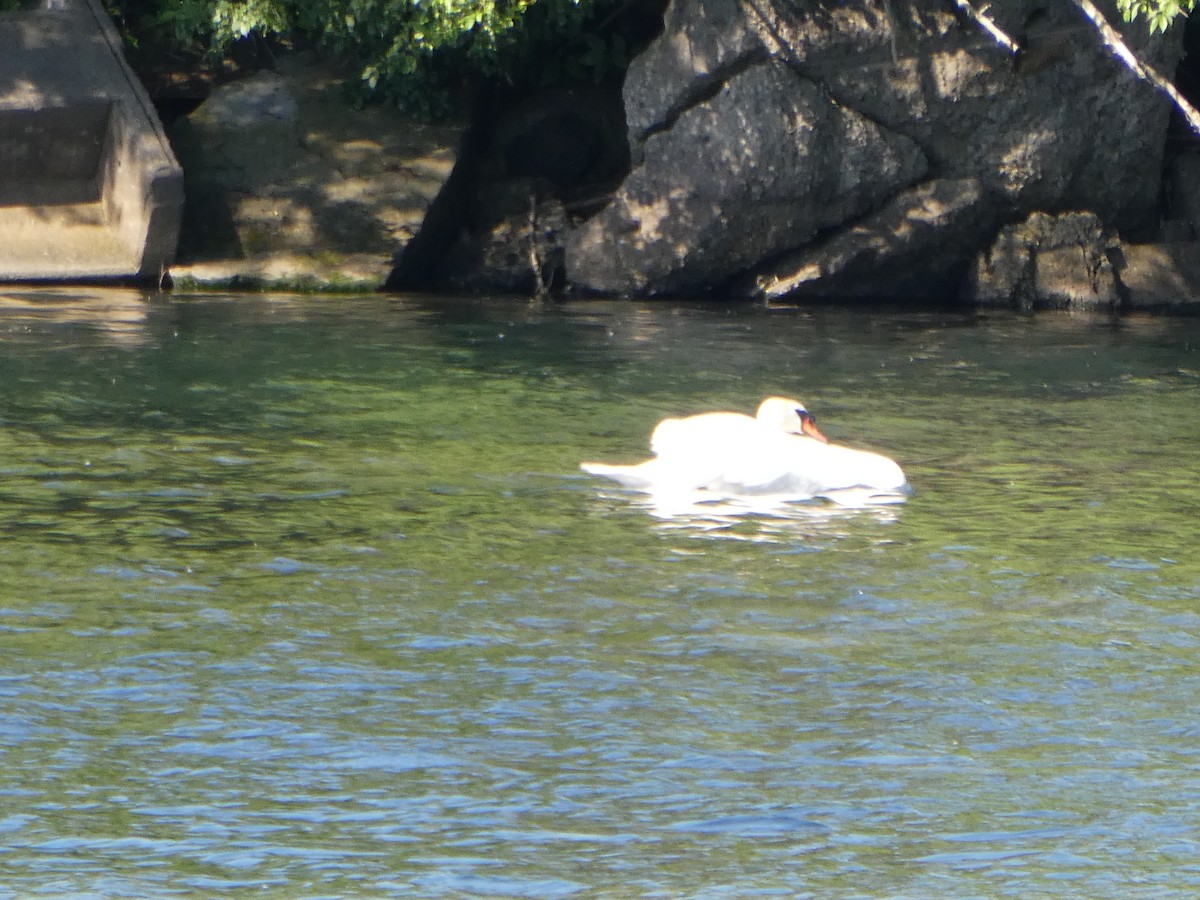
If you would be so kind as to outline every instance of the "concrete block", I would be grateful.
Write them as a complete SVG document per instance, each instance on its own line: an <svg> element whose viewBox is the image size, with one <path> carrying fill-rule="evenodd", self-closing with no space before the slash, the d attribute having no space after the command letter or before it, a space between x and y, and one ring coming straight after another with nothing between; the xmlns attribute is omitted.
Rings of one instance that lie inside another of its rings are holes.
<svg viewBox="0 0 1200 900"><path fill-rule="evenodd" d="M183 203L183 175L147 95L123 57L119 36L99 0L62 0L51 7L0 13L0 281L35 281L111 279L158 280L173 261Z"/></svg>

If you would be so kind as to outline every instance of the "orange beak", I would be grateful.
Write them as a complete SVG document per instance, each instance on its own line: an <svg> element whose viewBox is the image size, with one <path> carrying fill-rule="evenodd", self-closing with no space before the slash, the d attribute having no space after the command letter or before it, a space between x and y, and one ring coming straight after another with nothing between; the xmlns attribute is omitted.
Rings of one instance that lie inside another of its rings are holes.
<svg viewBox="0 0 1200 900"><path fill-rule="evenodd" d="M804 434L817 440L823 443L828 443L828 439L823 434L817 427L814 419L810 416L804 416L802 419L802 430Z"/></svg>

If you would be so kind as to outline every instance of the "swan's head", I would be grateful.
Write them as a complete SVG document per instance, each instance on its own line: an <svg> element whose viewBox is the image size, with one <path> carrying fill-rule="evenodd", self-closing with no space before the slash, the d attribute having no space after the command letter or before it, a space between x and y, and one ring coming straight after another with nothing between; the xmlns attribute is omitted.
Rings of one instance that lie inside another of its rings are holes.
<svg viewBox="0 0 1200 900"><path fill-rule="evenodd" d="M810 414L801 403L793 399L780 397L769 397L760 404L756 416L757 420L767 426L792 434L803 435L827 444L827 439L816 426L815 417Z"/></svg>

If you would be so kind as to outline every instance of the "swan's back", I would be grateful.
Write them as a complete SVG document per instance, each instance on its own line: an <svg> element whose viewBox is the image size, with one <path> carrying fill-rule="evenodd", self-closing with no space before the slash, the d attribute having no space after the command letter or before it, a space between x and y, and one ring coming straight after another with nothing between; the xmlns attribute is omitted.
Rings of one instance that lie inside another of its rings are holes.
<svg viewBox="0 0 1200 900"><path fill-rule="evenodd" d="M785 431L779 423L732 412L714 412L678 419L665 419L654 431L651 443L656 462L675 479L693 486L724 493L778 493L813 496L820 488L819 472L813 472L814 453L825 446L821 442Z"/></svg>
<svg viewBox="0 0 1200 900"><path fill-rule="evenodd" d="M669 418L659 422L651 436L651 450L656 456L669 458L692 457L697 455L722 456L739 452L762 435L762 426L752 417L737 412L712 412L684 418Z"/></svg>

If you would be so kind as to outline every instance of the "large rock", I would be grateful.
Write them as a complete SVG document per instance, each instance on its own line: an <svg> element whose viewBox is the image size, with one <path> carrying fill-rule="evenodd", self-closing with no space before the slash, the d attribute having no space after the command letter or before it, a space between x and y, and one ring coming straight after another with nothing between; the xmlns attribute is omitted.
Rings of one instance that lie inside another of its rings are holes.
<svg viewBox="0 0 1200 900"><path fill-rule="evenodd" d="M976 305L1031 309L1189 311L1200 309L1200 243L1188 240L1153 244L1128 244L1103 229L1099 219L1093 213L1067 213L1056 215L1035 212L1022 223L1004 227L989 250L979 255L966 283L967 301Z"/></svg>
<svg viewBox="0 0 1200 900"><path fill-rule="evenodd" d="M1157 203L1170 102L1112 58L1091 27L1069 3L1053 4L1035 13L1020 0L999 0L988 9L1027 50L1016 62L977 30L917 29L911 32L912 52L875 66L845 66L845 60L826 60L813 68L837 100L914 139L929 156L934 173L947 177L977 177L999 201L1011 206L1014 221L1036 210L1092 210L1110 227L1120 229L1143 224ZM1169 77L1180 59L1182 26L1154 38L1141 20L1123 29L1127 41Z"/></svg>
<svg viewBox="0 0 1200 900"><path fill-rule="evenodd" d="M303 135L299 118L300 109L295 84L277 72L264 71L217 88L189 117L180 121L173 130L174 136L191 158L194 179L201 179L212 186L235 191L261 190L282 179L296 163L302 151Z"/></svg>
<svg viewBox="0 0 1200 900"><path fill-rule="evenodd" d="M878 299L929 300L932 291L954 292L961 280L969 253L992 231L995 212L976 179L930 181L904 191L879 210L851 226L763 268L737 292L761 299Z"/></svg>
<svg viewBox="0 0 1200 900"><path fill-rule="evenodd" d="M636 159L640 159L644 140L652 131L661 131L689 107L712 95L725 78L752 58L765 59L767 55L760 39L747 26L746 15L749 8L740 0L676 0L668 4L664 17L664 33L630 63L625 82L624 99L630 146Z"/></svg>
<svg viewBox="0 0 1200 900"><path fill-rule="evenodd" d="M931 179L978 182L987 203L1015 222L1038 210L1092 210L1108 229L1131 229L1148 223L1157 204L1169 102L1114 60L1072 4L995 0L986 11L1023 49L1016 61L972 22L918 0L855 0L816 7L741 0L671 0L663 32L630 67L623 90L634 169L609 208L581 226L567 246L567 279L580 288L626 293L650 293L715 286L741 272L770 266L779 255L801 252L819 231L826 242L841 230L872 226L859 220L911 184L902 164L872 185L869 203L827 203L822 191L860 178L863 157L877 152L880 139L897 155L904 136L920 149ZM1142 20L1120 29L1140 56L1170 75L1180 58L1182 26L1152 37ZM816 150L804 125L791 133L784 110L799 105L821 122L832 121L815 112L815 93L845 121L870 123L870 128L824 127ZM740 82L789 67L808 88L798 93L778 76L748 92ZM898 265L885 248L872 256L882 286ZM959 237L956 216L931 223L950 243ZM857 254L856 280L865 284L873 277L865 255ZM781 148L792 133L801 145L795 153ZM746 198L752 198L761 216L748 215ZM793 210L823 208L824 215L795 214ZM741 98L741 108L733 110L730 95ZM871 149L855 146L867 136Z"/></svg>
<svg viewBox="0 0 1200 900"><path fill-rule="evenodd" d="M1066 213L1055 216L1044 213L1034 213L1021 223L1004 227L989 250L979 255L966 283L966 299L974 305L1018 308L1024 310L1043 308L1115 309L1120 299L1116 275L1111 258L1118 245L1094 213Z"/></svg>
<svg viewBox="0 0 1200 900"><path fill-rule="evenodd" d="M1200 244L1192 241L1159 244L1123 245L1116 257L1118 282L1124 308L1145 310L1194 313L1200 310Z"/></svg>
<svg viewBox="0 0 1200 900"><path fill-rule="evenodd" d="M633 170L607 208L567 237L566 270L574 284L595 291L622 294L700 292L762 260L805 243L822 230L867 212L925 174L925 157L911 140L891 133L833 102L823 91L776 60L749 67L728 80L717 94L682 113L670 130L651 136L645 143L642 164Z"/></svg>
<svg viewBox="0 0 1200 900"><path fill-rule="evenodd" d="M754 62L774 57L792 62L831 59L853 66L882 57L872 53L892 46L894 38L888 4L838 3L815 8L797 6L793 15L781 15L782 5L743 0L673 0L667 7L662 35L631 63L625 82L624 96L630 143L636 157L647 137L668 127L684 110L714 93L724 81Z"/></svg>

